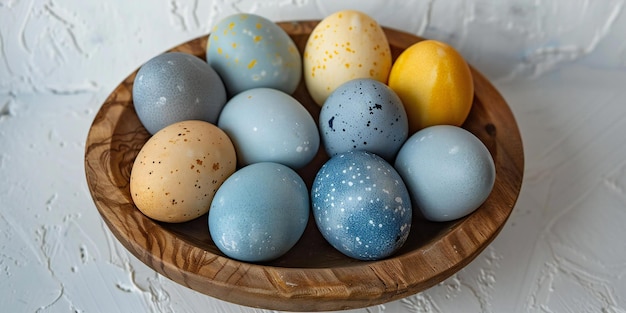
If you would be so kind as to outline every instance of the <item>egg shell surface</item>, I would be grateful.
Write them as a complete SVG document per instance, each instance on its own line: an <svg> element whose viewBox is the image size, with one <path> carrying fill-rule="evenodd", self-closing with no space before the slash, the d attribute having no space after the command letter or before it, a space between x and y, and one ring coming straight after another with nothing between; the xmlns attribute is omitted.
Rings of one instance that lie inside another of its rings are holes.
<svg viewBox="0 0 626 313"><path fill-rule="evenodd" d="M331 156L353 150L365 150L376 154L391 162L408 136L408 120L401 100L388 86L376 80L367 78L348 81L337 88L326 100L321 110L319 120L319 127L322 141L328 155Z"/></svg>
<svg viewBox="0 0 626 313"><path fill-rule="evenodd" d="M298 174L284 165L268 162L253 164L240 169L227 179L217 192L210 209L208 217L208 222L210 234L217 247L225 254L232 258L248 262L258 262L272 260L286 253L295 245L304 232L309 216L309 197L307 187Z"/></svg>
<svg viewBox="0 0 626 313"><path fill-rule="evenodd" d="M401 178L392 166L379 156L365 151L350 151L333 157L326 162L315 177L311 193L313 214L317 226L325 239L339 251L350 257L362 260L375 260L390 256L402 246L408 237L412 219L412 209L408 191Z"/></svg>
<svg viewBox="0 0 626 313"><path fill-rule="evenodd" d="M303 167L311 161L317 153L320 143L320 138L316 123L311 115L296 99L281 91L268 88L255 88L240 93L227 102L219 119L218 126L226 132L232 140L235 146L240 167L259 162L277 162L296 169Z"/></svg>
<svg viewBox="0 0 626 313"><path fill-rule="evenodd" d="M302 72L302 62L300 53L293 41L285 31L276 24L265 18L257 15L240 13L224 18L213 27L207 45L207 61L221 76L228 91L231 96L248 89L263 87L278 89L289 94L293 93L301 80Z"/></svg>
<svg viewBox="0 0 626 313"><path fill-rule="evenodd" d="M404 180L409 190L414 207L419 209L426 219L439 222L455 220L473 212L487 199L494 185L496 175L494 161L486 146L473 134L462 128L449 125L436 125L424 129L412 135L401 148L395 162L395 167Z"/></svg>
<svg viewBox="0 0 626 313"><path fill-rule="evenodd" d="M448 125L461 126L469 114L473 102L474 92L473 80L470 68L458 51L448 44L434 40L425 40L414 44L402 52L395 61L390 72L388 84L401 98L406 110L409 121L410 134L429 126L438 125Z"/></svg>
<svg viewBox="0 0 626 313"><path fill-rule="evenodd" d="M371 78L386 83L392 64L392 57L390 47L385 34L379 24L371 17L361 12L350 10L345 10L337 12L326 17L317 25L308 38L303 55L303 74L307 89L315 102L321 106L332 91L342 84L350 80L358 78Z"/></svg>
<svg viewBox="0 0 626 313"><path fill-rule="evenodd" d="M208 64L201 59L193 55L179 52L171 52L162 54L151 59L140 68L133 83L132 95L135 110L141 122L150 134L154 134L161 129L176 122L187 120L201 120L216 124L219 115L227 99L226 90L220 77Z"/></svg>
<svg viewBox="0 0 626 313"><path fill-rule="evenodd" d="M130 190L133 201L137 208L148 217L162 222L185 222L196 218L206 213L209 209L215 193L220 186L236 169L236 160L235 149L227 135L215 125L202 121L193 120L178 122L164 128L151 137L142 147L133 164L130 179Z"/></svg>

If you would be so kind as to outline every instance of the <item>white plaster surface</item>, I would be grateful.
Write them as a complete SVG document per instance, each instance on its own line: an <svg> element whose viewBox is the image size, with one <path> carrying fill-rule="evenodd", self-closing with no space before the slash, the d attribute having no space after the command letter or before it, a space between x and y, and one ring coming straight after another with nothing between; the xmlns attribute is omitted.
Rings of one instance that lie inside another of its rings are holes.
<svg viewBox="0 0 626 313"><path fill-rule="evenodd" d="M381 24L426 37L447 41L459 49L471 64L491 79L507 100L517 118L524 142L526 164L524 184L515 210L497 239L471 264L447 280L426 291L398 301L351 312L626 312L626 4L624 0L507 0L353 1L275 0L270 1L134 0L86 1L82 0L0 0L0 312L265 312L213 299L181 286L155 273L127 252L110 233L97 212L86 186L83 163L86 134L98 108L117 84L149 58L177 44L205 34L218 19L235 12L254 12L274 20L319 19L339 9L357 8L376 18Z"/></svg>

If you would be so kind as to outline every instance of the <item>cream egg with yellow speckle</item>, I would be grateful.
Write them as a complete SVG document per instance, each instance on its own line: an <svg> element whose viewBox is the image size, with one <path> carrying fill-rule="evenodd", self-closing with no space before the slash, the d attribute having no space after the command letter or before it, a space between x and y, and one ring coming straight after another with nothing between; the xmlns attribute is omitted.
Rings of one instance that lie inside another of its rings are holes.
<svg viewBox="0 0 626 313"><path fill-rule="evenodd" d="M221 77L230 96L234 95L248 89L263 87L277 89L289 94L293 93L301 80L302 70L302 63L301 56L294 42L285 31L276 24L265 18L257 15L239 13L225 18L216 24L212 29L208 39L206 59L209 64Z"/></svg>
<svg viewBox="0 0 626 313"><path fill-rule="evenodd" d="M216 126L205 121L190 120L172 124L155 133L142 147L133 164L130 180L130 190L133 201L137 208L148 217L163 222L185 222L196 218L208 212L213 198L217 190L221 185L236 169L236 158L234 146L228 136Z"/></svg>
<svg viewBox="0 0 626 313"><path fill-rule="evenodd" d="M317 25L308 38L304 52L303 61L303 70L305 82L310 95L317 104L322 106L327 97L340 85L350 80L360 78L371 78L386 84L392 63L392 57L389 44L384 32L378 23L371 17L361 12L350 10L343 10L328 16Z"/></svg>

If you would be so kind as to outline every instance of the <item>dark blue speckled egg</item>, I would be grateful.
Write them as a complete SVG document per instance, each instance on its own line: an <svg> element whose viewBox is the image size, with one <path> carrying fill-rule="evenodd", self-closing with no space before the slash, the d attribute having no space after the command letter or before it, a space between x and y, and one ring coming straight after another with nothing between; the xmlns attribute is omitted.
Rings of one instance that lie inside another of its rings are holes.
<svg viewBox="0 0 626 313"><path fill-rule="evenodd" d="M185 120L201 120L215 124L222 109L227 100L225 87L216 71L201 59L191 54L176 52L171 52L154 57L143 65L138 72L134 81L132 93L135 110L141 122L150 134L154 134L159 130L171 124Z"/></svg>
<svg viewBox="0 0 626 313"><path fill-rule="evenodd" d="M350 257L362 260L375 260L390 256L402 246L408 237L412 218L412 209L408 191L399 175L392 166L379 156L365 151L352 151L336 155L325 163L316 176L311 191L313 214L317 226L326 240L339 251Z"/></svg>
<svg viewBox="0 0 626 313"><path fill-rule="evenodd" d="M356 79L344 83L332 92L322 107L319 118L319 126L321 137L327 153L331 156L353 150L364 150L372 152L391 162L408 136L408 121L406 112L400 99L393 90L384 84L374 79Z"/></svg>

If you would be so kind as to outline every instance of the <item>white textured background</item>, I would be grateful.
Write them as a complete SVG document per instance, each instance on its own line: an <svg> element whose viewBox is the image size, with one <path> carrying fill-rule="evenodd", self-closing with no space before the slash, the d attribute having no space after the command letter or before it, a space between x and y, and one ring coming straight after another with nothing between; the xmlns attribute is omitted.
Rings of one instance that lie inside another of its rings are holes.
<svg viewBox="0 0 626 313"><path fill-rule="evenodd" d="M398 301L353 312L626 312L626 57L626 12L624 0L521 0L339 1L275 0L271 1L131 0L89 1L79 0L0 0L0 312L258 312L262 311L234 305L199 294L158 275L129 254L108 231L91 200L86 184L83 166L84 144L91 121L105 98L123 78L153 56L177 44L207 33L216 21L234 12L254 12L274 20L319 19L339 9L358 8L378 20L382 25L449 42L460 50L471 64L490 78L508 101L517 118L525 146L526 168L523 188L516 209L498 238L470 265L442 283L422 293Z"/></svg>

